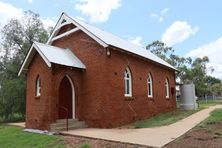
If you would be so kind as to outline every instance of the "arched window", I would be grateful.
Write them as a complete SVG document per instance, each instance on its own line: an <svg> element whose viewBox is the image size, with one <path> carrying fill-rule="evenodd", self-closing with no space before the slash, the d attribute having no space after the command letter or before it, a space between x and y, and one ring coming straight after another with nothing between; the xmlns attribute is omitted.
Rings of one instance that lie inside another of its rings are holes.
<svg viewBox="0 0 222 148"><path fill-rule="evenodd" d="M169 98L169 82L167 78L165 81L165 88L166 94L166 98Z"/></svg>
<svg viewBox="0 0 222 148"><path fill-rule="evenodd" d="M148 93L148 97L153 97L153 83L152 76L149 72L147 80Z"/></svg>
<svg viewBox="0 0 222 148"><path fill-rule="evenodd" d="M39 76L37 76L36 83L36 96L40 96L41 94L41 80Z"/></svg>
<svg viewBox="0 0 222 148"><path fill-rule="evenodd" d="M129 68L126 68L125 72L124 73L124 77L125 91L125 96L132 96L132 78L131 73Z"/></svg>

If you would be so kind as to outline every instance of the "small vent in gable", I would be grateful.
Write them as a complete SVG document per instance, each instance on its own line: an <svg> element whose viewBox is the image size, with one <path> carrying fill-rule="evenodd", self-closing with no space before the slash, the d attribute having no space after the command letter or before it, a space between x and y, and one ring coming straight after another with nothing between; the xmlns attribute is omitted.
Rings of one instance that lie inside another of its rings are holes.
<svg viewBox="0 0 222 148"><path fill-rule="evenodd" d="M61 23L62 24L68 21L64 19L63 19Z"/></svg>

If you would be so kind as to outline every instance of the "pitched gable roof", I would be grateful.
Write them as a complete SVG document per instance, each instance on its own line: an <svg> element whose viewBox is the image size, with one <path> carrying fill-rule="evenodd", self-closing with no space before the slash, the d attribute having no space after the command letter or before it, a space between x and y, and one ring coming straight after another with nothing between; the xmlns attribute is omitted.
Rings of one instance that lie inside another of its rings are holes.
<svg viewBox="0 0 222 148"><path fill-rule="evenodd" d="M22 75L20 74L24 72L25 72L26 68L27 70L31 61L37 51L39 54L43 59L46 63L48 67L51 67L52 62L53 63L61 65L73 67L78 68L85 69L86 67L73 53L73 52L68 49L59 48L54 46L49 45L36 42L34 42L27 55L19 71L18 76Z"/></svg>
<svg viewBox="0 0 222 148"><path fill-rule="evenodd" d="M56 31L58 31L63 20L66 20L68 24L69 23L73 23L77 28L81 30L97 41L100 44L104 47L112 46L115 47L119 48L125 51L139 56L152 61L160 64L172 69L177 70L173 66L168 63L155 55L149 51L144 48L139 46L135 44L120 38L110 33L104 31L86 23L82 21L67 15L66 13L62 13L62 14L51 36L48 41L48 43L49 45L56 33Z"/></svg>

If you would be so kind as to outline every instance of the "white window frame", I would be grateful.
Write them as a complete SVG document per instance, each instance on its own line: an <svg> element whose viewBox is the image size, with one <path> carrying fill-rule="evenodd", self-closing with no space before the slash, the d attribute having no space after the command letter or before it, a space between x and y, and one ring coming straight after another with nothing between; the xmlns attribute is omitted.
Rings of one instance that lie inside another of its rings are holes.
<svg viewBox="0 0 222 148"><path fill-rule="evenodd" d="M153 81L152 76L149 72L147 80L147 90L148 92L147 91L148 97L152 98L150 97L153 97ZM150 88L150 91L149 90ZM150 92L150 95L149 93Z"/></svg>
<svg viewBox="0 0 222 148"><path fill-rule="evenodd" d="M124 96L129 97L133 96L132 95L132 77L130 69L128 67L125 69L124 76L124 89L125 87L124 92L125 90ZM127 85L127 81L129 81L128 84L129 82L129 86ZM130 92L127 91L128 89L129 91ZM128 78L127 76L128 74Z"/></svg>
<svg viewBox="0 0 222 148"><path fill-rule="evenodd" d="M36 80L36 94L37 98L39 96L41 96L41 80L39 76L38 76Z"/></svg>
<svg viewBox="0 0 222 148"><path fill-rule="evenodd" d="M167 78L166 77L165 84L166 96L166 98L169 98L169 82Z"/></svg>

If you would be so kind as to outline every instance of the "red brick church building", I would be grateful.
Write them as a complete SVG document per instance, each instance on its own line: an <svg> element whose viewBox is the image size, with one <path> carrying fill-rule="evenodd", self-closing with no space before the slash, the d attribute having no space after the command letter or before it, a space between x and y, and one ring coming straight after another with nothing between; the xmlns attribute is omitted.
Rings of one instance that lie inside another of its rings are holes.
<svg viewBox="0 0 222 148"><path fill-rule="evenodd" d="M26 128L46 129L50 131L50 126L60 121L57 119L76 119L69 122L83 121L90 127L110 128L130 123L131 122L153 116L159 113L170 111L176 108L175 85L175 73L176 69L172 66L143 48L122 39L112 34L99 29L77 19L71 17L64 13L62 13L47 43L45 44L34 42L27 55L21 67L18 75L24 74L27 76L26 109Z"/></svg>

